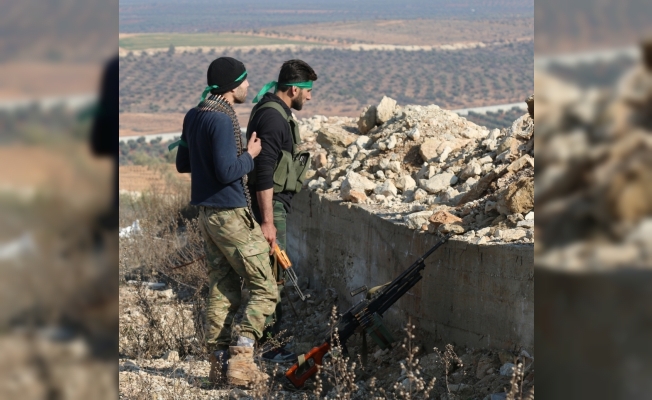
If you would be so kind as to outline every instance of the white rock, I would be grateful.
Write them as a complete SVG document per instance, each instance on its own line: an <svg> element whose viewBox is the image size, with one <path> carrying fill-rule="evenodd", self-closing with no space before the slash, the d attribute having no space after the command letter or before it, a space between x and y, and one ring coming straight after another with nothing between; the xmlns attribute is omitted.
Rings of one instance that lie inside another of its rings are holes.
<svg viewBox="0 0 652 400"><path fill-rule="evenodd" d="M423 201L428 198L428 193L424 190L420 188L419 188L415 190L414 195L414 201L422 202Z"/></svg>
<svg viewBox="0 0 652 400"><path fill-rule="evenodd" d="M523 221L518 221L517 225L518 227L529 228L533 228L534 226L534 221L532 220L521 220Z"/></svg>
<svg viewBox="0 0 652 400"><path fill-rule="evenodd" d="M323 189L327 186L325 178L321 177L319 177L319 178L315 180L316 179L311 180L308 184L308 188L311 190Z"/></svg>
<svg viewBox="0 0 652 400"><path fill-rule="evenodd" d="M353 159L358 154L359 148L354 144L353 144L349 146L346 151L349 157Z"/></svg>
<svg viewBox="0 0 652 400"><path fill-rule="evenodd" d="M527 232L523 229L518 228L514 229L498 229L495 231L493 236L504 241L509 242L515 241L527 237Z"/></svg>
<svg viewBox="0 0 652 400"><path fill-rule="evenodd" d="M396 183L396 187L404 192L409 190L413 190L416 186L416 183L414 179L409 175L401 175L403 176L399 177Z"/></svg>
<svg viewBox="0 0 652 400"><path fill-rule="evenodd" d="M458 179L455 175L451 173L446 172L444 173L438 174L427 180L421 180L421 184L420 186L429 192L435 194L447 189L447 188L456 183Z"/></svg>
<svg viewBox="0 0 652 400"><path fill-rule="evenodd" d="M351 189L363 193L367 191L372 190L376 187L376 184L371 181L363 176L355 172L348 172L345 179L342 181L342 185L340 188L340 197L345 200L350 199Z"/></svg>
<svg viewBox="0 0 652 400"><path fill-rule="evenodd" d="M450 146L446 146L442 152L439 157L439 162L445 162L445 161L451 153L452 149Z"/></svg>
<svg viewBox="0 0 652 400"><path fill-rule="evenodd" d="M376 177L377 175L378 179L382 180L386 179L385 175L383 170L378 170L376 173Z"/></svg>
<svg viewBox="0 0 652 400"><path fill-rule="evenodd" d="M460 173L459 178L463 180L480 175L482 171L482 168L480 164L474 161L472 161L464 167Z"/></svg>
<svg viewBox="0 0 652 400"><path fill-rule="evenodd" d="M397 173L401 172L402 169L401 164L399 161L390 161L388 167L389 170L393 172Z"/></svg>
<svg viewBox="0 0 652 400"><path fill-rule="evenodd" d="M493 163L493 159L489 156L484 156L478 160L478 163L482 165L485 164L489 163Z"/></svg>
<svg viewBox="0 0 652 400"><path fill-rule="evenodd" d="M394 114L397 104L396 100L392 99L388 97L384 96L376 108L376 124L380 125L386 122L391 119Z"/></svg>
<svg viewBox="0 0 652 400"><path fill-rule="evenodd" d="M456 189L452 187L448 187L441 193L440 194L440 201L443 203L456 203L456 198L459 194L459 193Z"/></svg>
<svg viewBox="0 0 652 400"><path fill-rule="evenodd" d="M370 147L373 142L370 137L366 136L361 136L356 139L355 144L359 149L367 149Z"/></svg>
<svg viewBox="0 0 652 400"><path fill-rule="evenodd" d="M384 170L388 169L390 161L388 158L383 158L379 160L378 165L380 169Z"/></svg>
<svg viewBox="0 0 652 400"><path fill-rule="evenodd" d="M387 149L389 149L390 150L395 148L397 143L397 140L396 135L391 135L387 142Z"/></svg>
<svg viewBox="0 0 652 400"><path fill-rule="evenodd" d="M397 194L397 189L393 183L392 180L386 180L382 185L380 189L380 194L381 194L387 197L392 196L396 196Z"/></svg>
<svg viewBox="0 0 652 400"><path fill-rule="evenodd" d="M487 139L491 140L495 140L499 138L500 134L500 130L498 129L493 129L489 134L487 138Z"/></svg>
<svg viewBox="0 0 652 400"><path fill-rule="evenodd" d="M406 133L407 137L415 141L418 141L421 135L419 129L416 127Z"/></svg>
<svg viewBox="0 0 652 400"><path fill-rule="evenodd" d="M524 218L526 219L524 220L530 220L534 221L534 211L530 211L530 212L526 214Z"/></svg>
<svg viewBox="0 0 652 400"><path fill-rule="evenodd" d="M404 216L404 220L410 229L420 229L423 225L428 223L428 218L434 213L431 211L422 211L420 212L413 213Z"/></svg>

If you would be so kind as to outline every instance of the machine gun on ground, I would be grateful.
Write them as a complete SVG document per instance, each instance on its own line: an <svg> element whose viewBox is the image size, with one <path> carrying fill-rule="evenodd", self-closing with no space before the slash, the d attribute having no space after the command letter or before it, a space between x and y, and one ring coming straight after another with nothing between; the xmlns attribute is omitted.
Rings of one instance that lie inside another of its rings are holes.
<svg viewBox="0 0 652 400"><path fill-rule="evenodd" d="M382 324L382 317L383 313L417 283L422 277L421 272L425 267L425 259L447 241L453 234L448 234L396 278L392 281L378 288L373 293L369 293L362 301L352 307L342 315L338 323L337 328L339 343L346 353L346 342L354 333L361 332L365 335L369 334L382 348L388 347L393 341L389 333ZM316 373L324 357L332 347L330 335L324 343L305 354L300 356L298 362L289 369L285 375L292 384L298 388L302 387L306 381ZM351 292L352 296L365 292L367 288L364 286Z"/></svg>

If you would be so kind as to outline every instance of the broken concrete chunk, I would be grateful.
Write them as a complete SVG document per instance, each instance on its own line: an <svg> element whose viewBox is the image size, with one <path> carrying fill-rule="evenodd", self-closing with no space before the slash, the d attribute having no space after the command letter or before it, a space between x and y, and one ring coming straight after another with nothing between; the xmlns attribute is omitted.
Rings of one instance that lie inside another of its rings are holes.
<svg viewBox="0 0 652 400"><path fill-rule="evenodd" d="M421 145L419 149L419 153L423 161L427 162L435 158L438 154L437 149L441 143L440 141L435 139L429 138L424 141Z"/></svg>
<svg viewBox="0 0 652 400"><path fill-rule="evenodd" d="M422 212L417 212L409 214L404 216L404 220L409 228L414 229L420 229L422 225L423 225L428 223L428 218L432 215L432 211L420 211Z"/></svg>
<svg viewBox="0 0 652 400"><path fill-rule="evenodd" d="M372 139L367 136L360 136L355 140L356 147L357 145L359 149L366 149L370 147L372 143Z"/></svg>
<svg viewBox="0 0 652 400"><path fill-rule="evenodd" d="M445 234L451 233L458 234L462 234L466 231L465 230L461 225L457 224L443 224L438 228L438 232Z"/></svg>
<svg viewBox="0 0 652 400"><path fill-rule="evenodd" d="M358 129L363 135L369 132L376 124L376 112L377 114L376 106L372 105L371 106L365 107L362 111L359 118L357 125L358 125Z"/></svg>
<svg viewBox="0 0 652 400"><path fill-rule="evenodd" d="M384 95L380 102L376 108L376 124L381 125L390 120L392 117L396 108L397 101Z"/></svg>
<svg viewBox="0 0 652 400"><path fill-rule="evenodd" d="M340 126L332 125L327 125L320 129L317 134L317 143L321 145L324 148L330 151L336 149L340 151L355 142L358 136L347 131Z"/></svg>
<svg viewBox="0 0 652 400"><path fill-rule="evenodd" d="M396 187L404 192L409 190L413 190L416 186L416 183L414 179L409 175L401 175L396 182Z"/></svg>
<svg viewBox="0 0 652 400"><path fill-rule="evenodd" d="M504 215L507 215L516 213L525 214L532 210L534 206L534 179L530 177L523 177L517 181L513 182L508 186L497 193L497 204L496 208L498 212Z"/></svg>
<svg viewBox="0 0 652 400"><path fill-rule="evenodd" d="M436 194L446 189L457 182L458 177L451 173L446 172L438 174L427 180L421 180L421 187L433 194Z"/></svg>
<svg viewBox="0 0 652 400"><path fill-rule="evenodd" d="M462 223L462 219L453 214L446 211L441 210L436 212L429 218L429 222L437 228L443 224L456 224L454 223L460 224Z"/></svg>
<svg viewBox="0 0 652 400"><path fill-rule="evenodd" d="M385 196L396 196L397 194L397 189L393 183L393 181L388 179L381 186L379 190L379 193Z"/></svg>
<svg viewBox="0 0 652 400"><path fill-rule="evenodd" d="M353 172L349 172L346 176L342 183L340 190L340 197L344 200L351 200L351 191L355 191L363 193L373 190L375 186L375 184L367 178L360 175L360 174Z"/></svg>
<svg viewBox="0 0 652 400"><path fill-rule="evenodd" d="M461 170L459 177L462 180L467 180L468 178L477 176L481 174L482 170L482 168L480 164L475 161L472 161Z"/></svg>

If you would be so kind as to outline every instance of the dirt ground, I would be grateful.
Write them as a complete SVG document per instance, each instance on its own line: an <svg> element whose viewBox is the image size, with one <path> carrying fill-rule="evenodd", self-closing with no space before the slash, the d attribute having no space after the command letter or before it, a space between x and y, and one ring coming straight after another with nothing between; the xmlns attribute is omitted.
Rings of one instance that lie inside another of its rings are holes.
<svg viewBox="0 0 652 400"><path fill-rule="evenodd" d="M0 148L0 191L17 195L22 198L30 198L42 191L53 191L61 193L74 193L73 200L77 203L82 203L87 199L97 196L101 191L109 199L110 186L113 166L111 160L104 158L96 158L92 156L86 145L75 146L55 150L42 147L32 146L14 145Z"/></svg>
<svg viewBox="0 0 652 400"><path fill-rule="evenodd" d="M55 63L33 62L12 62L0 64L0 100L38 96L55 96L92 93L99 90L102 65L89 63Z"/></svg>
<svg viewBox="0 0 652 400"><path fill-rule="evenodd" d="M180 113L158 113L154 114L142 113L120 113L119 132L119 136L129 136L165 133L180 132L182 129L184 114Z"/></svg>
<svg viewBox="0 0 652 400"><path fill-rule="evenodd" d="M185 114L181 113L120 113L120 136L132 136L164 133L181 132L183 125L183 119ZM300 112L294 111L298 118L303 118L314 115L337 116L344 116L355 117L359 116L360 110L346 105L331 104L324 107L315 107L311 104L306 110ZM251 104L235 105L236 114L238 114L240 125L243 128L247 126L249 116L252 106Z"/></svg>
<svg viewBox="0 0 652 400"><path fill-rule="evenodd" d="M140 192L151 190L155 191L164 191L167 187L167 183L171 181L183 181L190 182L190 174L178 174L173 164L163 164L155 167L137 166L119 166L119 191Z"/></svg>

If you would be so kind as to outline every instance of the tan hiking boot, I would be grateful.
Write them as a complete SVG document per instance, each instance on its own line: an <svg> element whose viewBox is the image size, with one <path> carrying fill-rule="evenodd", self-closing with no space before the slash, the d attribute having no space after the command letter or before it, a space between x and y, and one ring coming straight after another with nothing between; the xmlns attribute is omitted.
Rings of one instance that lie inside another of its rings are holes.
<svg viewBox="0 0 652 400"><path fill-rule="evenodd" d="M210 363L209 381L214 384L224 383L226 379L226 375L229 352L225 350L219 350L210 354L208 358Z"/></svg>
<svg viewBox="0 0 652 400"><path fill-rule="evenodd" d="M253 353L254 355L254 348L245 346L230 346L229 350L230 356L226 376L227 374L228 383L237 386L247 386L259 382L263 382L269 379L269 377L266 373L262 372L254 362Z"/></svg>

